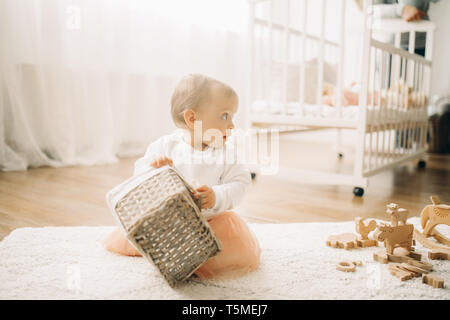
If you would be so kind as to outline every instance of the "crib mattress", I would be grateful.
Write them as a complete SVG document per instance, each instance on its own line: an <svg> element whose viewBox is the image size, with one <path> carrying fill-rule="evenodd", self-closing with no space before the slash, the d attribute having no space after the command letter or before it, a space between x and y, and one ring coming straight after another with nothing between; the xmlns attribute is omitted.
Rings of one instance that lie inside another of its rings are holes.
<svg viewBox="0 0 450 320"><path fill-rule="evenodd" d="M427 119L427 115L426 108L412 108L408 110L383 107L380 112L379 106L369 106L367 110L368 124L376 124L381 122L386 123L397 123L407 121L423 121ZM338 108L327 105L311 104L305 103L303 109L303 117L308 118L330 119L334 119L338 118ZM283 115L284 104L277 102L273 102L269 105L265 100L257 100L252 105L252 114L263 115ZM352 121L359 121L359 111L360 107L356 105L342 107L341 120ZM298 111L300 108L300 103L294 102L289 102L287 105L287 116L299 116Z"/></svg>

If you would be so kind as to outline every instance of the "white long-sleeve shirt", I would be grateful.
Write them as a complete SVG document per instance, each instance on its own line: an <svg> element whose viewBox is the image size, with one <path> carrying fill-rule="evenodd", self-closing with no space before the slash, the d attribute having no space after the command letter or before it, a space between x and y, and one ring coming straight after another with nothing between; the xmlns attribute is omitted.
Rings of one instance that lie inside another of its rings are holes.
<svg viewBox="0 0 450 320"><path fill-rule="evenodd" d="M247 190L251 183L251 177L250 172L246 166L235 161L230 161L229 159L236 159L235 150L233 144L227 141L222 149L216 149L209 147L203 151L193 148L186 140L189 134L186 130L177 129L170 134L162 136L148 146L144 156L135 161L134 176L145 171L155 169L150 165L155 159L164 156L172 159L174 167L181 173L183 177L194 189L204 185L211 187L215 194L215 204L213 208L201 211L202 215L208 219L233 208L241 203Z"/></svg>

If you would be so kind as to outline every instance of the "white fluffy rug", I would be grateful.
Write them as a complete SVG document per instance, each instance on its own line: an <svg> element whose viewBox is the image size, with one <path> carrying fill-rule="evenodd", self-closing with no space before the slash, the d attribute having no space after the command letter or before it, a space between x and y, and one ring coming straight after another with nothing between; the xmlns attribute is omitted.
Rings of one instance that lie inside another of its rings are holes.
<svg viewBox="0 0 450 320"><path fill-rule="evenodd" d="M373 261L372 252L381 248L369 248L346 250L327 247L324 243L330 234L354 232L354 222L333 223L254 224L250 225L259 239L262 249L260 269L239 279L201 282L196 279L177 289L170 288L150 263L141 257L126 257L107 252L99 242L114 227L65 227L21 228L14 231L0 242L0 299L450 299L450 261L431 261L434 267L433 273L445 279L445 289L437 289L421 283L421 278L416 278L403 282L389 274L386 266ZM346 273L335 270L336 263L345 259L360 259L365 264L352 273ZM416 251L425 253L425 249L418 244ZM408 220L417 225L418 218Z"/></svg>

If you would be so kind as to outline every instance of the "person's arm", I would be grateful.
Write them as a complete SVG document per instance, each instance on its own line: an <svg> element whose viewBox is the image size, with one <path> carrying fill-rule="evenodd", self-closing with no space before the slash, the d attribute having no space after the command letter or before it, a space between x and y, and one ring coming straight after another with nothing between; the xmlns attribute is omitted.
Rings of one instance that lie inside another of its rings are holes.
<svg viewBox="0 0 450 320"><path fill-rule="evenodd" d="M240 204L243 199L248 188L251 184L251 176L250 172L246 166L241 164L235 164L229 166L222 176L222 183L217 185L211 186L215 194L215 204L213 208L214 212L223 212L231 209Z"/></svg>
<svg viewBox="0 0 450 320"><path fill-rule="evenodd" d="M160 163L156 166L151 165L163 157L167 157L166 142L166 136L164 136L159 138L148 146L144 156L135 161L133 177L134 176L144 172L152 169L158 167Z"/></svg>
<svg viewBox="0 0 450 320"><path fill-rule="evenodd" d="M422 10L420 10L420 8L424 8L426 7L425 2L424 0L399 0L399 3L397 7L397 14L399 14L405 21L410 22L415 21L419 21L428 14Z"/></svg>

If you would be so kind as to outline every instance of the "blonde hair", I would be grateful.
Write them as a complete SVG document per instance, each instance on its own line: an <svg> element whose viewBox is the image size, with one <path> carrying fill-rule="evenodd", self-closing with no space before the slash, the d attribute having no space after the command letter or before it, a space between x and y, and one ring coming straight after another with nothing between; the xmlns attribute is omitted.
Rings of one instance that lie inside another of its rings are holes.
<svg viewBox="0 0 450 320"><path fill-rule="evenodd" d="M183 77L177 84L171 98L171 112L173 120L176 126L182 128L186 128L186 124L184 118L184 114L185 110L190 109L197 110L199 106L209 99L210 97L211 90L214 85L221 89L228 96L234 95L237 96L236 92L231 87L224 83L215 79L199 74L190 74Z"/></svg>

